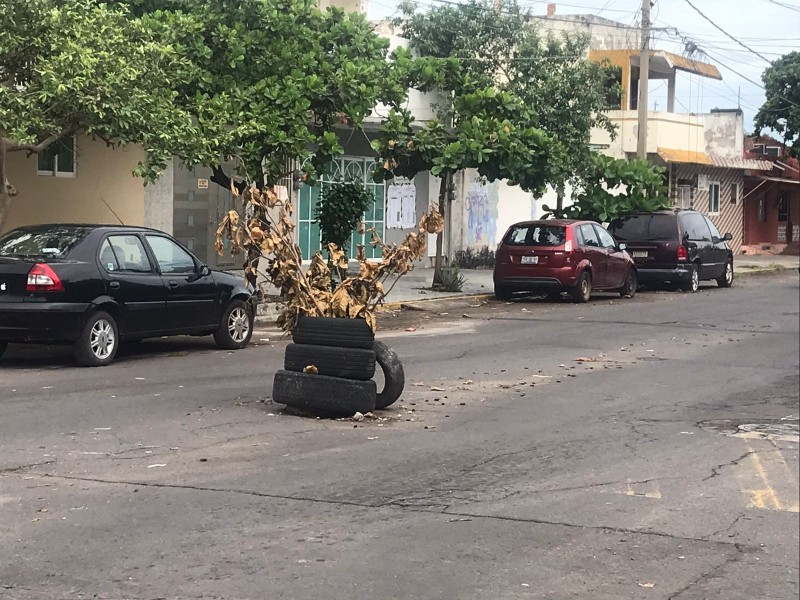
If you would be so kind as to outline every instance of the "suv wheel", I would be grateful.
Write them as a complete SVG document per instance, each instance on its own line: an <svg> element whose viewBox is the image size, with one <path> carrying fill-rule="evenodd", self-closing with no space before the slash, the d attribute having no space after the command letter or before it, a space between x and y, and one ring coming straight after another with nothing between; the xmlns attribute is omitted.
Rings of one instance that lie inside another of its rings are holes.
<svg viewBox="0 0 800 600"><path fill-rule="evenodd" d="M717 278L716 280L719 287L727 288L732 286L734 275L733 267L733 263L730 258L726 263L725 270L721 277Z"/></svg>
<svg viewBox="0 0 800 600"><path fill-rule="evenodd" d="M699 270L697 264L693 264L689 266L690 276L688 280L683 283L681 287L683 291L693 293L697 292L699 288Z"/></svg>
<svg viewBox="0 0 800 600"><path fill-rule="evenodd" d="M583 271L571 292L573 300L578 303L587 303L591 295L592 283L591 274L587 271Z"/></svg>

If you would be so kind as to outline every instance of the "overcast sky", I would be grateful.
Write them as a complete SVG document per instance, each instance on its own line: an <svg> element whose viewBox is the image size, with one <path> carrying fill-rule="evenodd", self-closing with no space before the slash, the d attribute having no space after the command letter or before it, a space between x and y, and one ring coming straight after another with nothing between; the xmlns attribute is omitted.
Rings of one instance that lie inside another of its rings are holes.
<svg viewBox="0 0 800 600"><path fill-rule="evenodd" d="M718 81L679 72L676 99L676 112L707 112L713 108L735 108L740 105L744 113L746 131L751 130L753 117L764 99L760 76L768 64L764 59L774 60L791 50L800 50L800 0L691 0L705 15L726 32L764 57L760 57L739 45L702 17L684 0L654 0L651 15L653 26L653 47L679 54L684 52L684 43L673 33L658 28L676 28L681 34L695 42L708 56L704 61L716 64L724 80ZM568 0L564 3L556 1L556 14L594 14L629 25L638 25L641 17L641 0ZM398 2L394 0L370 0L369 17L375 19L386 18L396 13ZM666 109L666 81L653 81L650 86L649 105L660 110ZM520 0L521 5L532 8L534 14L545 15L548 1ZM440 0L419 0L420 9L438 4Z"/></svg>

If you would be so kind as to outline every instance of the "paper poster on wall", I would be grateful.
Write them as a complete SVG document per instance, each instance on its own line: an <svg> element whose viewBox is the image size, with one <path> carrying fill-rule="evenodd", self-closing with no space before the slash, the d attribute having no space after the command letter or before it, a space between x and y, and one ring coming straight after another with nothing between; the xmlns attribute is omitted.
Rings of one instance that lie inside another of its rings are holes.
<svg viewBox="0 0 800 600"><path fill-rule="evenodd" d="M416 227L416 187L414 183L409 183L402 186L401 205L401 224L404 229L412 229Z"/></svg>
<svg viewBox="0 0 800 600"><path fill-rule="evenodd" d="M393 184L388 186L387 195L387 203L385 219L385 225L387 229L398 228L402 228L402 186Z"/></svg>
<svg viewBox="0 0 800 600"><path fill-rule="evenodd" d="M388 186L387 194L386 225L387 228L407 229L412 229L416 227L416 186L412 183L403 183L401 184L392 184Z"/></svg>
<svg viewBox="0 0 800 600"><path fill-rule="evenodd" d="M698 191L707 191L709 187L708 178L708 174L698 174Z"/></svg>

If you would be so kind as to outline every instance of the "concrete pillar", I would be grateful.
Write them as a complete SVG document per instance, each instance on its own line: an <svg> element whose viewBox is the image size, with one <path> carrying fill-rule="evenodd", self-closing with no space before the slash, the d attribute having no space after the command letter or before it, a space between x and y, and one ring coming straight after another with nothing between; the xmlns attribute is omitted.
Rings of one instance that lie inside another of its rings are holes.
<svg viewBox="0 0 800 600"><path fill-rule="evenodd" d="M676 77L674 72L668 77L668 81L667 111L673 114L674 110L675 99L676 83Z"/></svg>

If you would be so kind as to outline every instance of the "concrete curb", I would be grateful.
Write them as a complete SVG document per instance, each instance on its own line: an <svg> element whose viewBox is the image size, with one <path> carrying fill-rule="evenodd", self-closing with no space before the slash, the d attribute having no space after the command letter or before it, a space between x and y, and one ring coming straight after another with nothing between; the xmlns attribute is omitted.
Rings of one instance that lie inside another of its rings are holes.
<svg viewBox="0 0 800 600"><path fill-rule="evenodd" d="M770 274L790 270L783 265L773 264L762 267L760 266L751 268L741 267L735 270L735 277Z"/></svg>
<svg viewBox="0 0 800 600"><path fill-rule="evenodd" d="M414 310L418 304L428 304L442 301L465 300L488 300L494 298L494 294L484 294L455 294L451 296L447 296L431 298L427 298L418 300L410 300L386 303L378 307L378 312L393 311L399 310L406 308Z"/></svg>

